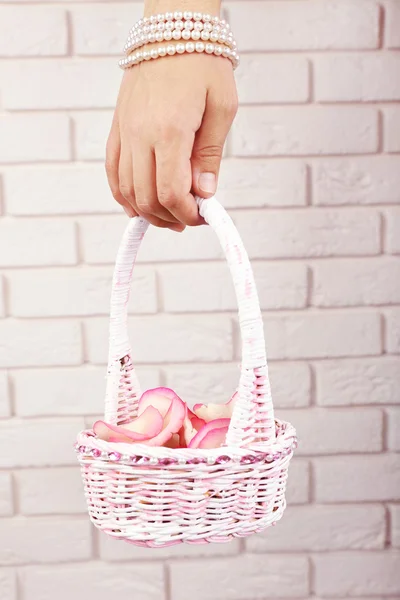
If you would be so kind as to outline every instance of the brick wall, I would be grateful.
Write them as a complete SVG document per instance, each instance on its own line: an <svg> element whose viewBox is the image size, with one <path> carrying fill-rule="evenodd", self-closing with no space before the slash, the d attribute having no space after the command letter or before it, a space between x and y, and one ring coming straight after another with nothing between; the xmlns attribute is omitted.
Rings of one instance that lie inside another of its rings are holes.
<svg viewBox="0 0 400 600"><path fill-rule="evenodd" d="M244 55L242 68L237 71L241 107L228 143L219 193L241 232L253 262L263 307L275 402L280 416L296 424L302 441L290 471L287 514L279 526L245 541L207 547L177 547L156 551L136 549L96 535L86 518L79 475L71 445L77 431L101 413L107 345L107 318L112 266L125 218L110 198L103 171L104 145L120 78L115 62L129 26L141 13L140 2L0 1L0 178L0 554L0 600L123 600L254 600L347 598L389 600L400 597L400 435L400 0L234 0L224 4ZM212 233L203 227L180 235L152 230L143 247L136 273L130 323L143 386L168 384L190 401L228 398L237 381L238 341L234 298L221 251Z"/></svg>

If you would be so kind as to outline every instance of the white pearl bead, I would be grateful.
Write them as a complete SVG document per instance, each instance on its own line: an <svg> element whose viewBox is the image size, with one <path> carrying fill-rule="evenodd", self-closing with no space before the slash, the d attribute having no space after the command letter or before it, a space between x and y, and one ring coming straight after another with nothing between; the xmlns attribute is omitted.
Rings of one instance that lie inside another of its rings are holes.
<svg viewBox="0 0 400 600"><path fill-rule="evenodd" d="M185 51L185 44L181 43L178 43L176 46L176 52L179 54L183 54Z"/></svg>
<svg viewBox="0 0 400 600"><path fill-rule="evenodd" d="M136 54L136 57L139 61L142 58L143 54L143 52L142 51L138 51Z"/></svg>
<svg viewBox="0 0 400 600"><path fill-rule="evenodd" d="M182 20L177 20L175 23L175 29L182 30L184 28L184 24Z"/></svg>
<svg viewBox="0 0 400 600"><path fill-rule="evenodd" d="M188 42L186 45L186 52L191 53L193 53L195 50L195 44L192 42Z"/></svg>
<svg viewBox="0 0 400 600"><path fill-rule="evenodd" d="M151 43L154 43L156 41L156 37L154 32L153 32L151 33L150 33L148 37L148 41Z"/></svg>
<svg viewBox="0 0 400 600"><path fill-rule="evenodd" d="M223 50L221 45L217 45L217 43L214 47L214 54L217 56L221 56L222 54L222 50Z"/></svg>
<svg viewBox="0 0 400 600"><path fill-rule="evenodd" d="M194 29L200 31L202 31L204 27L202 22L195 22L194 25Z"/></svg>
<svg viewBox="0 0 400 600"><path fill-rule="evenodd" d="M214 24L218 24L220 19L219 18L218 16L214 16L212 19L212 23Z"/></svg>
<svg viewBox="0 0 400 600"><path fill-rule="evenodd" d="M167 53L166 47L162 46L161 45L158 49L158 55L161 57L165 57Z"/></svg>
<svg viewBox="0 0 400 600"><path fill-rule="evenodd" d="M182 36L182 32L179 30L175 30L172 32L172 36L174 40L180 40Z"/></svg>
<svg viewBox="0 0 400 600"><path fill-rule="evenodd" d="M169 30L173 30L174 28L174 22L172 21L167 21L169 22L165 23L165 29Z"/></svg>
<svg viewBox="0 0 400 600"><path fill-rule="evenodd" d="M191 32L191 36L192 40L196 41L200 39L201 35L200 31L194 30Z"/></svg>
<svg viewBox="0 0 400 600"><path fill-rule="evenodd" d="M143 53L143 57L145 60L149 60L153 57L151 57L151 52L149 51L144 51Z"/></svg>
<svg viewBox="0 0 400 600"><path fill-rule="evenodd" d="M193 17L195 21L201 21L202 19L202 15L203 17L202 13L198 12L194 12L194 13Z"/></svg>
<svg viewBox="0 0 400 600"><path fill-rule="evenodd" d="M140 36L140 40L142 43L146 43L148 40L147 35L142 35Z"/></svg>
<svg viewBox="0 0 400 600"><path fill-rule="evenodd" d="M208 41L210 39L210 35L208 31L203 30L201 33L201 39L205 41Z"/></svg>
<svg viewBox="0 0 400 600"><path fill-rule="evenodd" d="M183 13L178 11L175 11L174 14L174 18L177 22L177 20L181 20L183 17Z"/></svg>
<svg viewBox="0 0 400 600"><path fill-rule="evenodd" d="M193 21L189 20L191 21L186 21L184 27L185 29L190 31L191 30L194 28L194 24Z"/></svg>
<svg viewBox="0 0 400 600"><path fill-rule="evenodd" d="M156 34L156 41L158 42L162 42L164 38L164 35L162 31L158 31Z"/></svg>
<svg viewBox="0 0 400 600"><path fill-rule="evenodd" d="M143 27L142 30L145 34L149 33L151 29L150 30L150 26L147 25Z"/></svg>
<svg viewBox="0 0 400 600"><path fill-rule="evenodd" d="M225 42L226 44L227 39L225 35L220 35L218 39L219 42L224 44Z"/></svg>
<svg viewBox="0 0 400 600"><path fill-rule="evenodd" d="M214 44L210 43L209 43L205 45L205 52L208 54L213 54L214 50Z"/></svg>
<svg viewBox="0 0 400 600"><path fill-rule="evenodd" d="M204 43L202 42L197 42L195 46L196 52L203 52L204 50Z"/></svg>
<svg viewBox="0 0 400 600"><path fill-rule="evenodd" d="M157 24L154 23L150 25L150 31L153 32L157 31Z"/></svg>
<svg viewBox="0 0 400 600"><path fill-rule="evenodd" d="M144 19L140 19L138 22L138 27L142 27L143 24L148 22L148 19L146 18Z"/></svg>
<svg viewBox="0 0 400 600"><path fill-rule="evenodd" d="M182 37L184 40L188 40L191 39L191 32L188 30L183 30L182 33Z"/></svg>
<svg viewBox="0 0 400 600"><path fill-rule="evenodd" d="M204 25L204 30L206 31L210 31L208 32L212 31L212 24L210 22L206 22Z"/></svg>
<svg viewBox="0 0 400 600"><path fill-rule="evenodd" d="M173 13L171 12L166 12L165 15L165 19L168 21L172 21L174 17Z"/></svg>
<svg viewBox="0 0 400 600"><path fill-rule="evenodd" d="M165 41L170 41L172 38L172 32L169 30L167 30L163 32L163 37Z"/></svg>
<svg viewBox="0 0 400 600"><path fill-rule="evenodd" d="M210 40L213 42L217 42L218 41L218 37L219 37L217 32L211 32L210 36Z"/></svg>
<svg viewBox="0 0 400 600"><path fill-rule="evenodd" d="M156 48L152 48L154 49L151 49L150 54L151 54L151 58L154 59L158 58L158 50Z"/></svg>
<svg viewBox="0 0 400 600"><path fill-rule="evenodd" d="M220 20L220 24L222 27L226 27L227 23L226 20L222 19Z"/></svg>
<svg viewBox="0 0 400 600"><path fill-rule="evenodd" d="M162 23L160 22L164 21L165 15L161 13L160 13L158 14L157 15L157 19L158 23Z"/></svg>
<svg viewBox="0 0 400 600"><path fill-rule="evenodd" d="M158 23L157 27L157 31L164 31L165 29L165 23L161 22L163 23Z"/></svg>
<svg viewBox="0 0 400 600"><path fill-rule="evenodd" d="M222 54L223 56L228 58L230 56L230 52L231 52L229 48L225 46L224 45Z"/></svg>
<svg viewBox="0 0 400 600"><path fill-rule="evenodd" d="M211 15L209 14L203 14L203 21L206 22L210 22L211 20Z"/></svg>
<svg viewBox="0 0 400 600"><path fill-rule="evenodd" d="M151 24L155 24L157 21L157 17L154 15L153 14L150 18L150 22Z"/></svg>
<svg viewBox="0 0 400 600"><path fill-rule="evenodd" d="M175 45L171 45L173 44L167 46L167 54L172 56L173 55L176 53L176 49Z"/></svg>
<svg viewBox="0 0 400 600"><path fill-rule="evenodd" d="M183 18L186 20L191 20L193 17L193 13L190 11L185 11L183 14Z"/></svg>

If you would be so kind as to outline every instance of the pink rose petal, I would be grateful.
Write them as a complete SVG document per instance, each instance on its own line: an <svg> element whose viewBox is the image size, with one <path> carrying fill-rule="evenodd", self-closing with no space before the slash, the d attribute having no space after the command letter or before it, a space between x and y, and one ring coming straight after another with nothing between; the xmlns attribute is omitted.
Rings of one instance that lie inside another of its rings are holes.
<svg viewBox="0 0 400 600"><path fill-rule="evenodd" d="M143 441L157 436L162 430L163 423L163 419L160 413L156 408L149 406L141 415L128 424L123 426L119 426L106 423L103 421L97 421L93 428L96 435L105 441L120 442L130 443Z"/></svg>
<svg viewBox="0 0 400 600"><path fill-rule="evenodd" d="M156 408L161 414L164 419L170 407L172 400L177 399L181 400L174 391L169 388L162 387L158 387L144 392L139 401L138 410L138 414L141 415L148 406L152 406Z"/></svg>
<svg viewBox="0 0 400 600"><path fill-rule="evenodd" d="M227 418L231 418L233 413L234 406L237 396L237 391L226 404L221 404L209 403L208 405L202 404L196 404L193 409L197 417L198 417L208 423L209 422L216 419Z"/></svg>
<svg viewBox="0 0 400 600"><path fill-rule="evenodd" d="M164 418L162 431L154 437L145 441L144 444L151 446L161 446L170 440L173 434L178 433L182 426L186 415L186 406L178 396L174 396L176 397L170 401L170 406Z"/></svg>
<svg viewBox="0 0 400 600"><path fill-rule="evenodd" d="M213 448L221 446L225 441L226 434L228 430L230 419L226 418L221 418L209 422L204 425L192 439L188 447L191 448ZM211 436L204 440L211 432L213 432ZM220 430L220 433L215 433ZM206 444L204 447L202 443ZM214 445L208 445L210 444L216 444Z"/></svg>

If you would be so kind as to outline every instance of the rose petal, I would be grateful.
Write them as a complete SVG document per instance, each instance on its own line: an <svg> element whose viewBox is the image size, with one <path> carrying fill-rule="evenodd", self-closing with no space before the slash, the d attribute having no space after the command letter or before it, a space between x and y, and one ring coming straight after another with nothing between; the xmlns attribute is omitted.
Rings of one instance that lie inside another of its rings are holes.
<svg viewBox="0 0 400 600"><path fill-rule="evenodd" d="M178 433L182 426L186 415L186 406L180 398L175 395L174 399L170 402L170 406L164 418L162 431L157 435L151 439L146 440L144 443L150 446L161 446L168 442L174 433Z"/></svg>
<svg viewBox="0 0 400 600"><path fill-rule="evenodd" d="M223 404L209 403L208 405L202 404L196 404L193 409L196 415L201 419L208 423L209 422L216 419L227 418L231 418L233 413L234 406L237 396L237 391L231 398L227 403Z"/></svg>
<svg viewBox="0 0 400 600"><path fill-rule="evenodd" d="M147 440L156 436L162 431L163 419L159 411L150 405L141 415L128 424L123 426L112 425L102 421L97 421L93 428L96 435L105 441L122 442L130 443Z"/></svg>
<svg viewBox="0 0 400 600"><path fill-rule="evenodd" d="M190 442L200 429L205 425L205 421L196 416L191 410L187 408L187 415L185 419L182 427L179 432L180 440L180 447L188 447Z"/></svg>
<svg viewBox="0 0 400 600"><path fill-rule="evenodd" d="M177 399L181 400L174 391L169 388L162 387L158 387L144 392L139 401L138 408L138 414L141 415L148 406L152 406L156 408L161 414L164 419L170 407L172 400Z"/></svg>
<svg viewBox="0 0 400 600"><path fill-rule="evenodd" d="M228 430L230 419L223 418L221 419L217 419L209 422L204 425L193 438L190 442L188 448L219 447L225 440L226 434ZM202 446L202 443L205 437L211 432L216 430L223 430L219 438L215 432L209 440L203 443L209 444L211 439L213 444L221 438L222 440L217 445L213 446Z"/></svg>
<svg viewBox="0 0 400 600"><path fill-rule="evenodd" d="M221 447L225 443L226 437L228 431L228 427L221 427L223 428L213 429L206 434L200 442L197 447L200 449L208 449Z"/></svg>

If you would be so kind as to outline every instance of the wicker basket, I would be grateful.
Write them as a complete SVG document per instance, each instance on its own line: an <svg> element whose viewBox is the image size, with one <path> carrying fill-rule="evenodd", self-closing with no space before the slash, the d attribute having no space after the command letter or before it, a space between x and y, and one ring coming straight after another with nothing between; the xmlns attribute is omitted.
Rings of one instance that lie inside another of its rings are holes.
<svg viewBox="0 0 400 600"><path fill-rule="evenodd" d="M280 519L285 508L285 490L289 463L296 445L296 433L291 424L275 420L268 377L262 319L251 267L239 235L230 218L214 197L208 201L198 200L201 215L217 234L231 270L238 303L242 345L242 362L237 398L226 441L226 446L215 449L174 449L136 444L112 443L98 439L91 430L80 432L76 446L90 517L95 526L111 536L142 546L160 547L183 542L195 544L227 541L259 532ZM105 410L105 421L114 424L121 424L136 416L141 391L132 364L127 329L127 305L134 264L138 248L148 226L143 218L130 219L119 250L114 276L111 305L110 344Z"/></svg>

